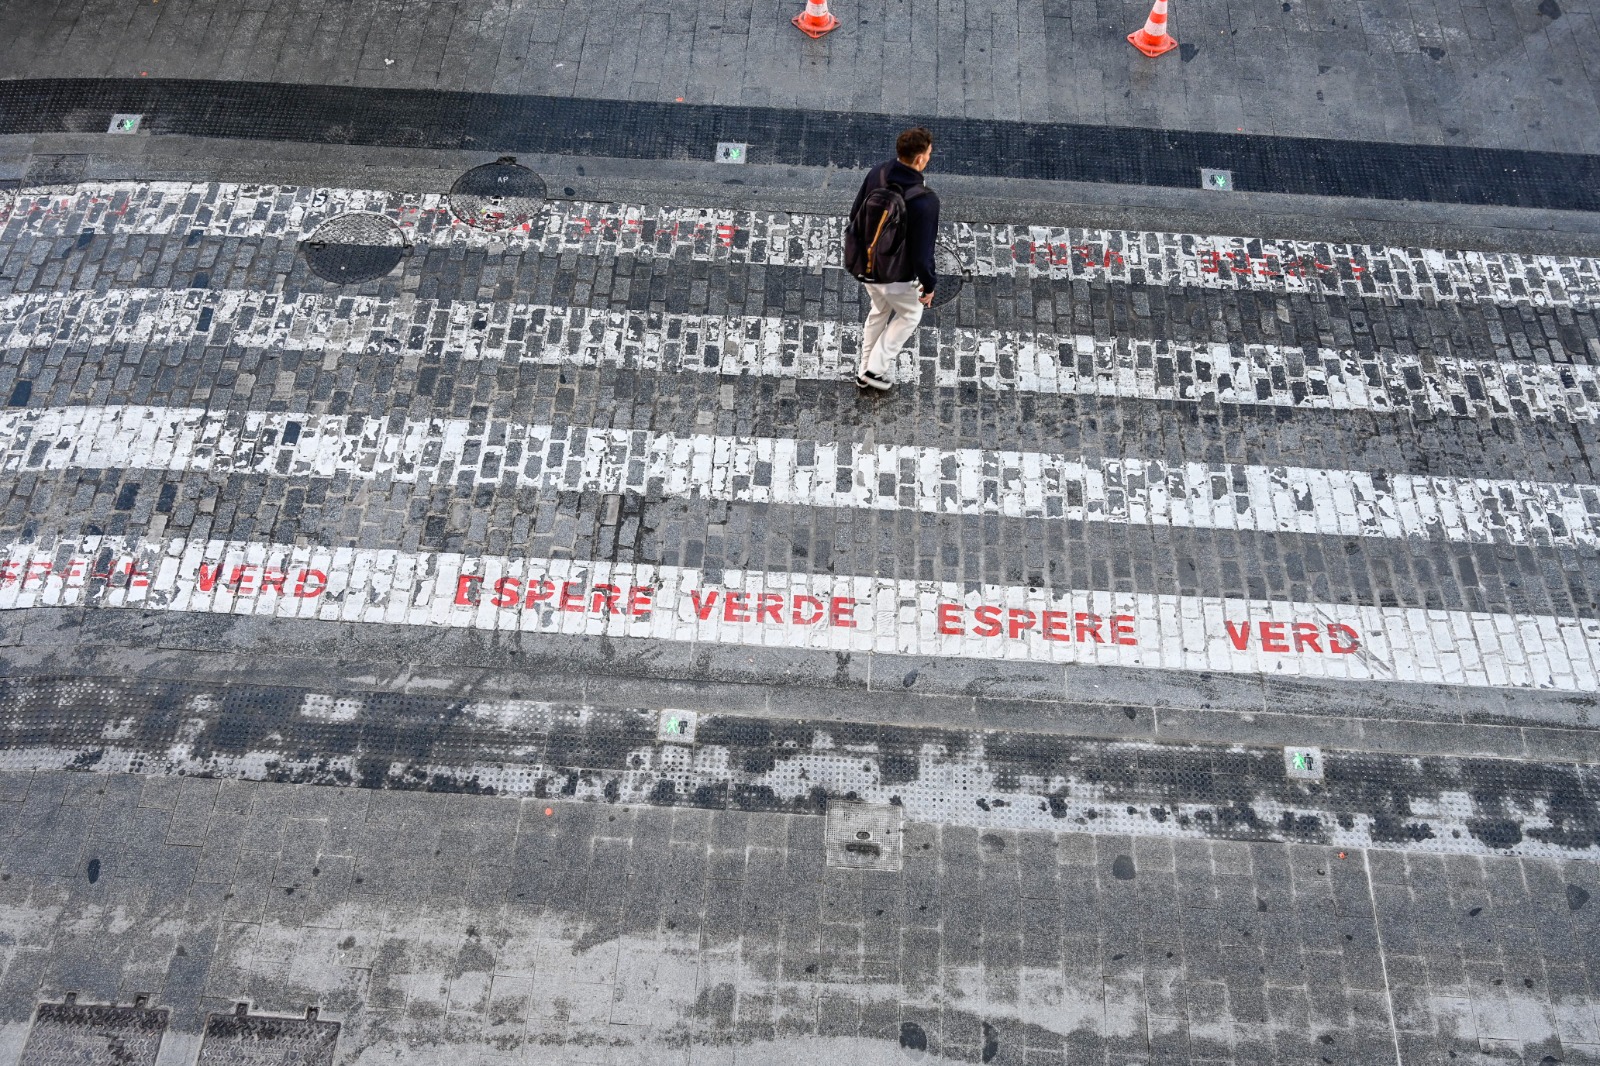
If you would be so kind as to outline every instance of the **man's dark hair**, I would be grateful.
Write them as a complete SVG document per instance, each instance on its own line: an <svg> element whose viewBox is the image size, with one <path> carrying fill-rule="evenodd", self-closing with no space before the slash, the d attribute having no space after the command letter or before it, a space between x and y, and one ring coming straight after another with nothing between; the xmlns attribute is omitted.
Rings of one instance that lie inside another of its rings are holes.
<svg viewBox="0 0 1600 1066"><path fill-rule="evenodd" d="M899 160L908 163L929 149L933 143L933 136L929 130L920 126L907 129L898 135L896 143L896 152Z"/></svg>

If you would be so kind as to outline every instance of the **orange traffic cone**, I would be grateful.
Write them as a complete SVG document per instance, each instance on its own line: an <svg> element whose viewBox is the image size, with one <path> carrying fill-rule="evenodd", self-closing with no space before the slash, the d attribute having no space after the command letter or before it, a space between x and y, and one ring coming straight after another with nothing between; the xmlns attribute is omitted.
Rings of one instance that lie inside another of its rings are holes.
<svg viewBox="0 0 1600 1066"><path fill-rule="evenodd" d="M805 11L791 20L793 24L804 33L813 38L818 38L838 27L840 23L830 12L826 0L807 0Z"/></svg>
<svg viewBox="0 0 1600 1066"><path fill-rule="evenodd" d="M1154 0L1153 7L1144 27L1128 36L1129 42L1137 49L1149 57L1156 57L1178 47L1178 42L1167 32L1167 0Z"/></svg>

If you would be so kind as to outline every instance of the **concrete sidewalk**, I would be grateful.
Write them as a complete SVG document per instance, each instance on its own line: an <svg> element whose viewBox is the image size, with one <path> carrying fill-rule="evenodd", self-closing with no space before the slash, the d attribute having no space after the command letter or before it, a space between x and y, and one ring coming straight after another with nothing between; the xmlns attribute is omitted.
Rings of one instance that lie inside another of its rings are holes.
<svg viewBox="0 0 1600 1066"><path fill-rule="evenodd" d="M1594 976L1600 867L1584 862L1080 833L1038 833L898 821L830 818L100 774L0 773L0 937L0 1056L29 1065L86 1061L142 1066L276 1062L307 1066L341 1063L765 1066L836 1061L856 1066L949 1062L1020 1066L1285 1064L1492 1066L1600 1060ZM79 1010L31 1017L37 1001L60 1005L70 994ZM845 862L859 833L883 842Z"/></svg>
<svg viewBox="0 0 1600 1066"><path fill-rule="evenodd" d="M104 0L13 0L0 11L0 69L6 77L111 76L188 77L568 95L577 97L814 108L910 115L1060 122L1593 153L1600 150L1600 65L1594 55L1600 37L1591 0L1396 0L1176 1L1171 22L1182 51L1150 61L1122 39L1143 23L1149 5L1135 0L841 0L842 29L814 43L788 25L799 0L654 0L648 5L603 2L544 4L498 0L362 0L333 6L318 0L147 0L131 5Z"/></svg>

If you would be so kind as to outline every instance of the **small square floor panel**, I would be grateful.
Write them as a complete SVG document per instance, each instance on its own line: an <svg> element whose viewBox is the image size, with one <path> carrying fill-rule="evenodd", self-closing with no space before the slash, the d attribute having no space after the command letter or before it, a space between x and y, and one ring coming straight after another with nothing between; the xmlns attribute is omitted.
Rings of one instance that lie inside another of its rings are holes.
<svg viewBox="0 0 1600 1066"><path fill-rule="evenodd" d="M832 802L826 813L825 838L825 860L827 865L834 868L900 871L903 865L903 835L902 812L901 807L849 802Z"/></svg>
<svg viewBox="0 0 1600 1066"><path fill-rule="evenodd" d="M59 1004L41 1003L19 1061L19 1066L154 1066L168 1023L168 1010L130 1007L76 1005L68 1002Z"/></svg>

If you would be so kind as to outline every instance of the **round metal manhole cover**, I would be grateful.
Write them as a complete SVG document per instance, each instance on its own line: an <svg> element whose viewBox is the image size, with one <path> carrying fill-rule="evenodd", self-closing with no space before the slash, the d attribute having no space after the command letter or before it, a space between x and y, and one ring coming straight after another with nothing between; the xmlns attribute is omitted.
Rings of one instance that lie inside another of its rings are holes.
<svg viewBox="0 0 1600 1066"><path fill-rule="evenodd" d="M936 247L935 260L935 267L937 274L937 283L930 306L936 308L944 305L954 300L964 288L966 277L970 272L964 259L956 249L942 241Z"/></svg>
<svg viewBox="0 0 1600 1066"><path fill-rule="evenodd" d="M502 231L516 229L532 223L542 210L547 191L544 181L533 171L506 156L498 161L471 169L461 176L451 188L448 199L451 212L460 222L488 231Z"/></svg>
<svg viewBox="0 0 1600 1066"><path fill-rule="evenodd" d="M373 213L353 212L335 216L322 222L301 245L311 272L322 279L341 284L365 282L386 276L398 265L405 252L406 243L400 226L390 218Z"/></svg>

